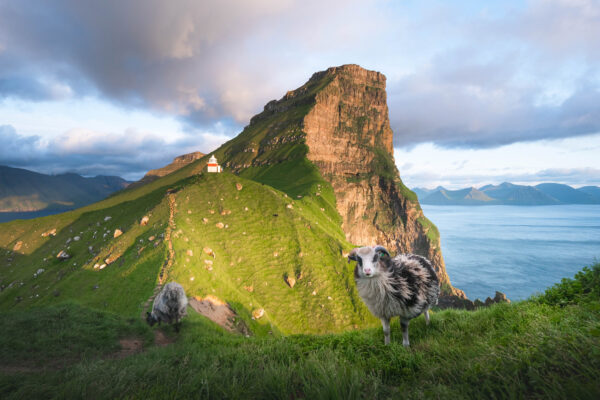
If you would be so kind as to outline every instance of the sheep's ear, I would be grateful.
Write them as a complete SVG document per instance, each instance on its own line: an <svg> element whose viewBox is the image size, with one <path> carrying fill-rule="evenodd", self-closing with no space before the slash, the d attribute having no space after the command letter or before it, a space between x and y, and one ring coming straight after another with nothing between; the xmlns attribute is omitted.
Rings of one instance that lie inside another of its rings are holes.
<svg viewBox="0 0 600 400"><path fill-rule="evenodd" d="M383 258L385 257L389 258L391 257L388 251L385 247L381 246L376 246L374 249L375 253L379 255L379 256Z"/></svg>
<svg viewBox="0 0 600 400"><path fill-rule="evenodd" d="M355 248L349 253L348 258L348 262L349 264L351 260L354 261L358 261L356 251L357 249Z"/></svg>

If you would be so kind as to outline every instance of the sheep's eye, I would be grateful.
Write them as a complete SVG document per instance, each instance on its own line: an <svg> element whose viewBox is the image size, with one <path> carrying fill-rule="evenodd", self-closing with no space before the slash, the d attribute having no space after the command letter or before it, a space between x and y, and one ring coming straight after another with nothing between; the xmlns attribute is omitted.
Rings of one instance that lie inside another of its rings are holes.
<svg viewBox="0 0 600 400"><path fill-rule="evenodd" d="M357 256L357 260L358 264L362 267L362 258L359 256Z"/></svg>
<svg viewBox="0 0 600 400"><path fill-rule="evenodd" d="M379 258L379 256L380 255L376 254L373 259L373 262L377 262Z"/></svg>
<svg viewBox="0 0 600 400"><path fill-rule="evenodd" d="M380 257L384 257L385 255L385 253L383 252L379 252L378 255Z"/></svg>

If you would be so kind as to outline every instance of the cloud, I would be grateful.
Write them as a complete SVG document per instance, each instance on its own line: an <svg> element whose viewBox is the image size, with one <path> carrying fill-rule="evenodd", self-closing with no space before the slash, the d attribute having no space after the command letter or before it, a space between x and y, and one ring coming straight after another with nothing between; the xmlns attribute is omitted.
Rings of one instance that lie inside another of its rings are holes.
<svg viewBox="0 0 600 400"><path fill-rule="evenodd" d="M37 136L22 136L11 126L0 126L0 164L29 169L43 173L56 173L73 172L86 176L105 175L117 175L132 180L137 180L149 170L163 166L171 162L175 156L199 150L207 152L212 150L224 141L231 138L225 136L205 133L194 137L188 136L168 142L162 137L129 129L122 133L100 132L82 129L72 129L53 139L46 141Z"/></svg>
<svg viewBox="0 0 600 400"><path fill-rule="evenodd" d="M95 96L126 108L137 108L178 117L192 134L219 123L232 132L247 123L267 102L304 83L314 71L345 63L355 63L384 72L388 77L390 115L396 146L408 146L429 141L449 147L492 147L515 142L582 135L600 131L598 104L600 93L600 3L593 0L532 0L524 2L422 2L282 0L237 1L233 0L143 0L84 2L77 0L36 1L32 0L7 0L0 3L0 99L12 97L38 102L78 96Z"/></svg>

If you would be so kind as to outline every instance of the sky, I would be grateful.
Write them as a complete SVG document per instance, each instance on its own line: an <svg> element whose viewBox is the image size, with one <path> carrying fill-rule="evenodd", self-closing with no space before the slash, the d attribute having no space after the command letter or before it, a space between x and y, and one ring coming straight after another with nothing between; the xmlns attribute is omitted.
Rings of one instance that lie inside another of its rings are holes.
<svg viewBox="0 0 600 400"><path fill-rule="evenodd" d="M460 1L255 0L251 1L221 0L47 0L0 0L0 164L48 173L76 172L85 175L118 175L131 180L139 179L146 171L168 164L175 156L194 151L209 152L236 135L266 103L305 83L314 72L338 65L353 63L386 74L390 121L394 136L394 155L402 178L409 187L467 187L507 181L526 184L558 182L577 186L600 184L600 0Z"/></svg>

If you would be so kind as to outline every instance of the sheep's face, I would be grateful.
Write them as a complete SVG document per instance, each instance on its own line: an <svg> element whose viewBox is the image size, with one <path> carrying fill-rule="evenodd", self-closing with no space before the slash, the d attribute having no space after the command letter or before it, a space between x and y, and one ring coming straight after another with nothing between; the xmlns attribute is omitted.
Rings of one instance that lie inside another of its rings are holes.
<svg viewBox="0 0 600 400"><path fill-rule="evenodd" d="M152 326L157 322L156 318L154 318L150 312L147 312L146 318L146 322L151 326Z"/></svg>
<svg viewBox="0 0 600 400"><path fill-rule="evenodd" d="M390 257L389 252L382 246L377 246L373 247L354 248L348 256L348 261L353 260L357 262L355 269L355 278L372 278L380 275L383 271L387 270Z"/></svg>

